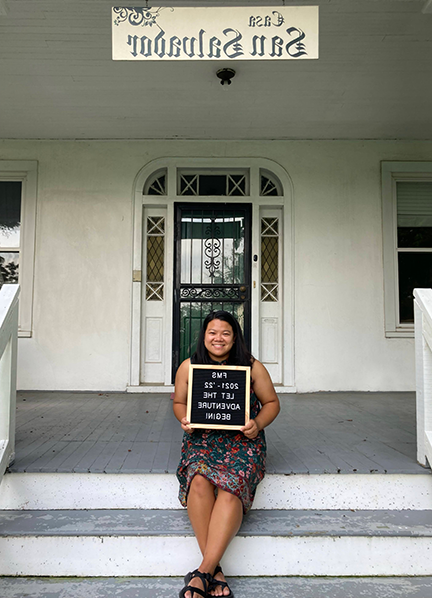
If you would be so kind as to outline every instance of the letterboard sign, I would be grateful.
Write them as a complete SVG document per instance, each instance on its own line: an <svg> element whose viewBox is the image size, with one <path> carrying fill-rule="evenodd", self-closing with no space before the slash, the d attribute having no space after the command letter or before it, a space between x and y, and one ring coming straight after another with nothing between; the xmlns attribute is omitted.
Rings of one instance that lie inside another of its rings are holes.
<svg viewBox="0 0 432 598"><path fill-rule="evenodd" d="M189 369L187 415L191 428L238 430L249 421L250 405L250 366L223 366L191 364Z"/></svg>

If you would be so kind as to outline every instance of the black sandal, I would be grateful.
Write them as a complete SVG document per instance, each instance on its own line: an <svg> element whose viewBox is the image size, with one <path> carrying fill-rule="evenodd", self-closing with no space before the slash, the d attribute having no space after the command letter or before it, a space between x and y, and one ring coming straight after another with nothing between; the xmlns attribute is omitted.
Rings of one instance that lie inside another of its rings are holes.
<svg viewBox="0 0 432 598"><path fill-rule="evenodd" d="M221 586L223 591L225 587L231 592L227 595L223 595L220 597L215 597L218 598L234 598L234 595L227 582L214 579L214 576L219 573L224 573L219 565L215 568L215 570L213 575L213 579L211 585L209 589L214 590L217 586Z"/></svg>
<svg viewBox="0 0 432 598"><path fill-rule="evenodd" d="M179 598L184 598L187 591L191 592L192 598L195 598L194 594L198 594L204 598L208 598L208 591L214 581L212 577L209 573L203 573L197 569L192 572L190 572L185 576L184 580L185 586L179 593ZM190 586L189 583L192 579L198 577L201 579L203 586L203 591L199 588Z"/></svg>

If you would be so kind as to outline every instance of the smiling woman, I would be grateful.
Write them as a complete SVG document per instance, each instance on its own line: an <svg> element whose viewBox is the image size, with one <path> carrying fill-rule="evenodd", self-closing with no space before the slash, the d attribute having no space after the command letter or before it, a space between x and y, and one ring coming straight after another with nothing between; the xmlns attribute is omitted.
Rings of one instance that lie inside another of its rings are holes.
<svg viewBox="0 0 432 598"><path fill-rule="evenodd" d="M264 476L266 453L264 428L272 422L279 412L279 401L268 373L264 366L248 352L238 321L229 313L224 311L213 311L206 317L199 334L196 352L181 364L176 375L174 403L174 412L184 432L181 457L177 472L180 485L179 498L182 505L187 507L190 520L203 557L199 567L185 576L185 586L180 592L180 598L192 598L211 595L233 597L220 566L220 560L232 539L239 530L243 516L251 507L257 486ZM234 365L250 367L251 377L250 419L238 430L192 428L186 416L190 364Z"/></svg>
<svg viewBox="0 0 432 598"><path fill-rule="evenodd" d="M228 358L230 352L233 346L235 338L232 326L228 322L214 318L209 324L205 332L204 340L204 344L210 358L215 361L223 361Z"/></svg>

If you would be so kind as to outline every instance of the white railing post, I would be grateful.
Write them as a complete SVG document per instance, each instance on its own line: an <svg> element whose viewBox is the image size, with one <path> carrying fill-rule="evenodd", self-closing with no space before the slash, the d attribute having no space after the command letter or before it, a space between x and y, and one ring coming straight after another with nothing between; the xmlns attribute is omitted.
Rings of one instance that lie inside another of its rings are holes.
<svg viewBox="0 0 432 598"><path fill-rule="evenodd" d="M19 284L5 284L0 291L0 481L6 469L14 460L15 452L15 426L16 392L17 352L18 320L18 310Z"/></svg>
<svg viewBox="0 0 432 598"><path fill-rule="evenodd" d="M432 289L414 289L415 340L416 378L416 403L417 425L417 460L423 465L432 465Z"/></svg>

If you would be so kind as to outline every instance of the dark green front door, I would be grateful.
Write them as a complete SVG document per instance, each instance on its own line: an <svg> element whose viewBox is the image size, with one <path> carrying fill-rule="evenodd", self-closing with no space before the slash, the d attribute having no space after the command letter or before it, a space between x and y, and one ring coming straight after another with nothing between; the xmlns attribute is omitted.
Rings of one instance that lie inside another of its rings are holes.
<svg viewBox="0 0 432 598"><path fill-rule="evenodd" d="M175 274L174 299L173 376L180 363L194 352L198 335L202 322L210 311L222 309L232 313L238 320L243 330L247 345L250 346L250 311L251 257L250 253L251 241L251 204L230 204L224 203L210 204L175 204Z"/></svg>

